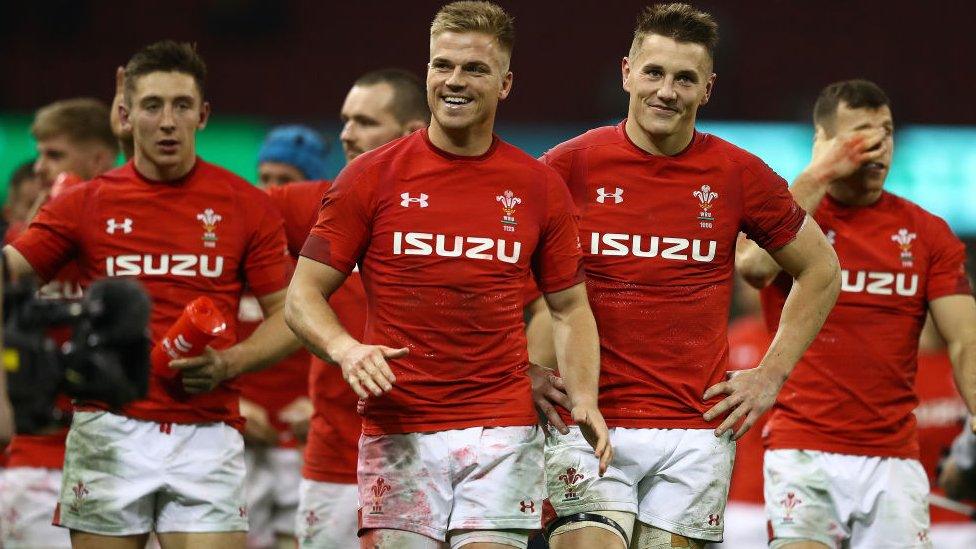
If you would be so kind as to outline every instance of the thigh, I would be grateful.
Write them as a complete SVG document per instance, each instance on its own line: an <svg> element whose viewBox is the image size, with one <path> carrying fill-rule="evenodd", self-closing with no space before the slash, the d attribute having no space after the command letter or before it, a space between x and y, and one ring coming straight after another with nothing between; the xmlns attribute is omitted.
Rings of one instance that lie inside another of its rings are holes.
<svg viewBox="0 0 976 549"><path fill-rule="evenodd" d="M61 479L61 471L56 469L24 467L16 467L7 469L0 469L0 547L15 549L38 547L63 548L70 547L69 531L51 524L60 491Z"/></svg>
<svg viewBox="0 0 976 549"><path fill-rule="evenodd" d="M655 429L655 448L666 457L638 486L639 508L637 516L639 522L692 539L716 542L723 540L724 517L735 450L735 443L728 434L717 438L711 429Z"/></svg>
<svg viewBox="0 0 976 549"><path fill-rule="evenodd" d="M614 459L603 477L599 477L599 461L577 427L571 426L568 434L561 434L553 430L545 439L545 460L546 486L549 499L558 516L564 516L575 513L603 510L637 513L637 484L643 473L636 456L630 455L631 451L618 445L622 429L610 429L611 441L614 447Z"/></svg>
<svg viewBox="0 0 976 549"><path fill-rule="evenodd" d="M454 500L448 530L536 530L541 528L542 504L544 496L543 478L544 474L543 439L541 428L537 426L468 429L457 432L452 441Z"/></svg>
<svg viewBox="0 0 976 549"><path fill-rule="evenodd" d="M451 532L449 542L450 549L509 549L513 548L520 549L527 549L528 541L532 530L511 529L513 530L464 530Z"/></svg>
<svg viewBox="0 0 976 549"><path fill-rule="evenodd" d="M72 530L70 535L71 545L72 549L143 549L146 545L149 535L143 534L127 536L108 536Z"/></svg>
<svg viewBox="0 0 976 549"><path fill-rule="evenodd" d="M319 482L302 478L299 490L299 504L295 524L295 531L300 547L320 549L344 549L358 546L357 529L358 487L354 484L346 484Z"/></svg>
<svg viewBox="0 0 976 549"><path fill-rule="evenodd" d="M62 482L54 523L78 531L107 536L128 536L147 533L153 528L155 508L155 493L164 485L166 457L170 452L166 435L159 432L158 425L105 412L75 412L67 439Z"/></svg>
<svg viewBox="0 0 976 549"><path fill-rule="evenodd" d="M416 532L396 529L371 529L364 532L360 539L360 548L365 549L448 549L447 544L443 541L437 540Z"/></svg>
<svg viewBox="0 0 976 549"><path fill-rule="evenodd" d="M927 476L921 464L915 460L892 458L862 458L869 463L877 463L864 483L862 491L865 495L860 507L856 512L851 539L851 548L858 549L897 547L928 548L933 546L929 534L930 522L927 498L929 487Z"/></svg>
<svg viewBox="0 0 976 549"><path fill-rule="evenodd" d="M171 436L180 449L171 456L167 472L167 487L158 494L157 507L156 531L162 533L207 533L246 532L248 528L248 515L244 492L245 467L243 438L238 431L223 422L210 424L172 425ZM223 539L223 535L214 539Z"/></svg>
<svg viewBox="0 0 976 549"><path fill-rule="evenodd" d="M723 538L723 543L712 546L716 549L765 549L768 545L768 539L765 510L762 504L743 503L731 501L726 508L724 519L725 528Z"/></svg>
<svg viewBox="0 0 976 549"><path fill-rule="evenodd" d="M453 500L453 489L450 473L450 452L446 432L376 435L363 435L360 440L358 470L359 501L361 505L359 526L362 533L372 529L399 530L414 532L441 542L445 541Z"/></svg>
<svg viewBox="0 0 976 549"><path fill-rule="evenodd" d="M850 535L846 517L842 517L837 507L830 483L826 477L821 458L824 453L801 450L767 450L764 455L764 488L765 506L771 540L779 545L786 541L806 541L816 542L828 547L840 547Z"/></svg>
<svg viewBox="0 0 976 549"><path fill-rule="evenodd" d="M219 533L211 532L169 532L157 534L161 549L239 549L246 546L246 534L242 532L223 532Z"/></svg>
<svg viewBox="0 0 976 549"><path fill-rule="evenodd" d="M274 544L274 538L271 526L273 520L274 506L274 494L276 478L269 458L271 449L245 447L245 490L249 528L248 539L248 545L256 547L266 547Z"/></svg>

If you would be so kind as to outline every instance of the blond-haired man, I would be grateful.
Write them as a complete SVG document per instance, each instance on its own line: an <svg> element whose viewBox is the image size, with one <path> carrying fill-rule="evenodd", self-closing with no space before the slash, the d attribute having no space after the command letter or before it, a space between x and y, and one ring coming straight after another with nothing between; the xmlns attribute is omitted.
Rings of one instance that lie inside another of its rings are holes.
<svg viewBox="0 0 976 549"><path fill-rule="evenodd" d="M345 169L325 197L318 222L305 245L288 296L285 318L317 356L329 356L341 366L345 379L359 395L364 424L359 453L360 531L362 548L429 548L473 546L496 549L527 546L528 532L539 527L542 502L542 440L531 398L521 304L523 283L532 268L553 312L557 349L577 422L583 426L605 467L611 456L604 423L595 402L598 362L596 327L583 289L576 227L569 195L557 174L492 134L497 104L511 93L513 76L508 67L514 38L512 19L499 7L487 2L455 2L440 9L431 27L426 99L433 115L430 128L360 156ZM370 306L364 343L353 339L339 324L326 299L359 264Z"/></svg>

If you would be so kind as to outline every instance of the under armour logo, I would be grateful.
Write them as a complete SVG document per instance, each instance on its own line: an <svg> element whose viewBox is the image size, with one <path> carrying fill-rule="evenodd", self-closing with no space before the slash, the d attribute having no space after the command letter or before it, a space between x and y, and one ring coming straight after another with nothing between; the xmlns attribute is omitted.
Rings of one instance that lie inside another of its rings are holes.
<svg viewBox="0 0 976 549"><path fill-rule="evenodd" d="M401 207L408 207L412 203L419 203L419 206L422 208L428 207L428 201L429 197L427 194L421 193L419 194L419 198L412 198L408 192L405 192L400 195L402 199L400 203Z"/></svg>
<svg viewBox="0 0 976 549"><path fill-rule="evenodd" d="M720 521L720 516L716 514L710 514L708 518L708 524L711 526L715 526L719 525Z"/></svg>
<svg viewBox="0 0 976 549"><path fill-rule="evenodd" d="M117 229L122 230L124 234L132 233L133 220L129 218L124 218L124 221L121 223L117 222L114 218L107 220L106 232L109 234L114 234Z"/></svg>
<svg viewBox="0 0 976 549"><path fill-rule="evenodd" d="M604 186L600 188L596 189L598 194L596 199L598 203L605 203L607 198L613 198L613 203L618 204L623 202L623 194L624 190L622 188L616 187L614 193L607 193Z"/></svg>
<svg viewBox="0 0 976 549"><path fill-rule="evenodd" d="M524 501L520 501L520 511L523 513L534 513L534 501L528 501L522 500Z"/></svg>

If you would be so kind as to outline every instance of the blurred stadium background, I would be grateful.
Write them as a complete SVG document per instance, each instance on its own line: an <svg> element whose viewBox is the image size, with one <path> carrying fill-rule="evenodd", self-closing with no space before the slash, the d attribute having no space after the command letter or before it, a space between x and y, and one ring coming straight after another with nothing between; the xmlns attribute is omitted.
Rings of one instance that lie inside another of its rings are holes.
<svg viewBox="0 0 976 549"><path fill-rule="evenodd" d="M171 0L167 2L103 0L42 0L34 2L0 2L0 176L4 185L15 165L34 155L28 128L34 109L58 99L85 95L111 100L115 68L140 46L165 37L196 42L210 68L207 95L215 111L210 125L200 136L200 155L254 181L256 151L268 125L300 121L318 128L331 140L330 175L337 173L344 164L338 142L338 109L351 82L366 70L395 65L423 74L426 57L426 29L440 1L382 1ZM756 153L788 180L808 162L812 132L809 119L814 97L826 83L862 76L877 82L891 95L898 130L895 159L888 187L944 217L959 235L976 238L976 72L968 59L976 52L976 35L970 26L976 18L976 1L938 0L926 3L876 0L740 0L694 2L717 16L723 32L715 69L719 76L713 100L700 112L701 127ZM616 122L626 110L626 96L620 88L619 61L626 51L633 22L644 2L629 0L500 1L517 19L514 93L500 110L498 134L535 154L594 125Z"/></svg>

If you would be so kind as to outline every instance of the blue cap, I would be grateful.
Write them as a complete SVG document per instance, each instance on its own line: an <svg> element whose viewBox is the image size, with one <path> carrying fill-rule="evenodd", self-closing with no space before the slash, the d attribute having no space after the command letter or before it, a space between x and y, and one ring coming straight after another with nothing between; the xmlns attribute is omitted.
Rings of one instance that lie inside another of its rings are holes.
<svg viewBox="0 0 976 549"><path fill-rule="evenodd" d="M277 126L269 132L260 149L258 156L258 164L266 162L275 162L287 164L298 168L308 180L317 180L324 179L326 174L326 162L327 146L319 133L309 127L298 125Z"/></svg>

